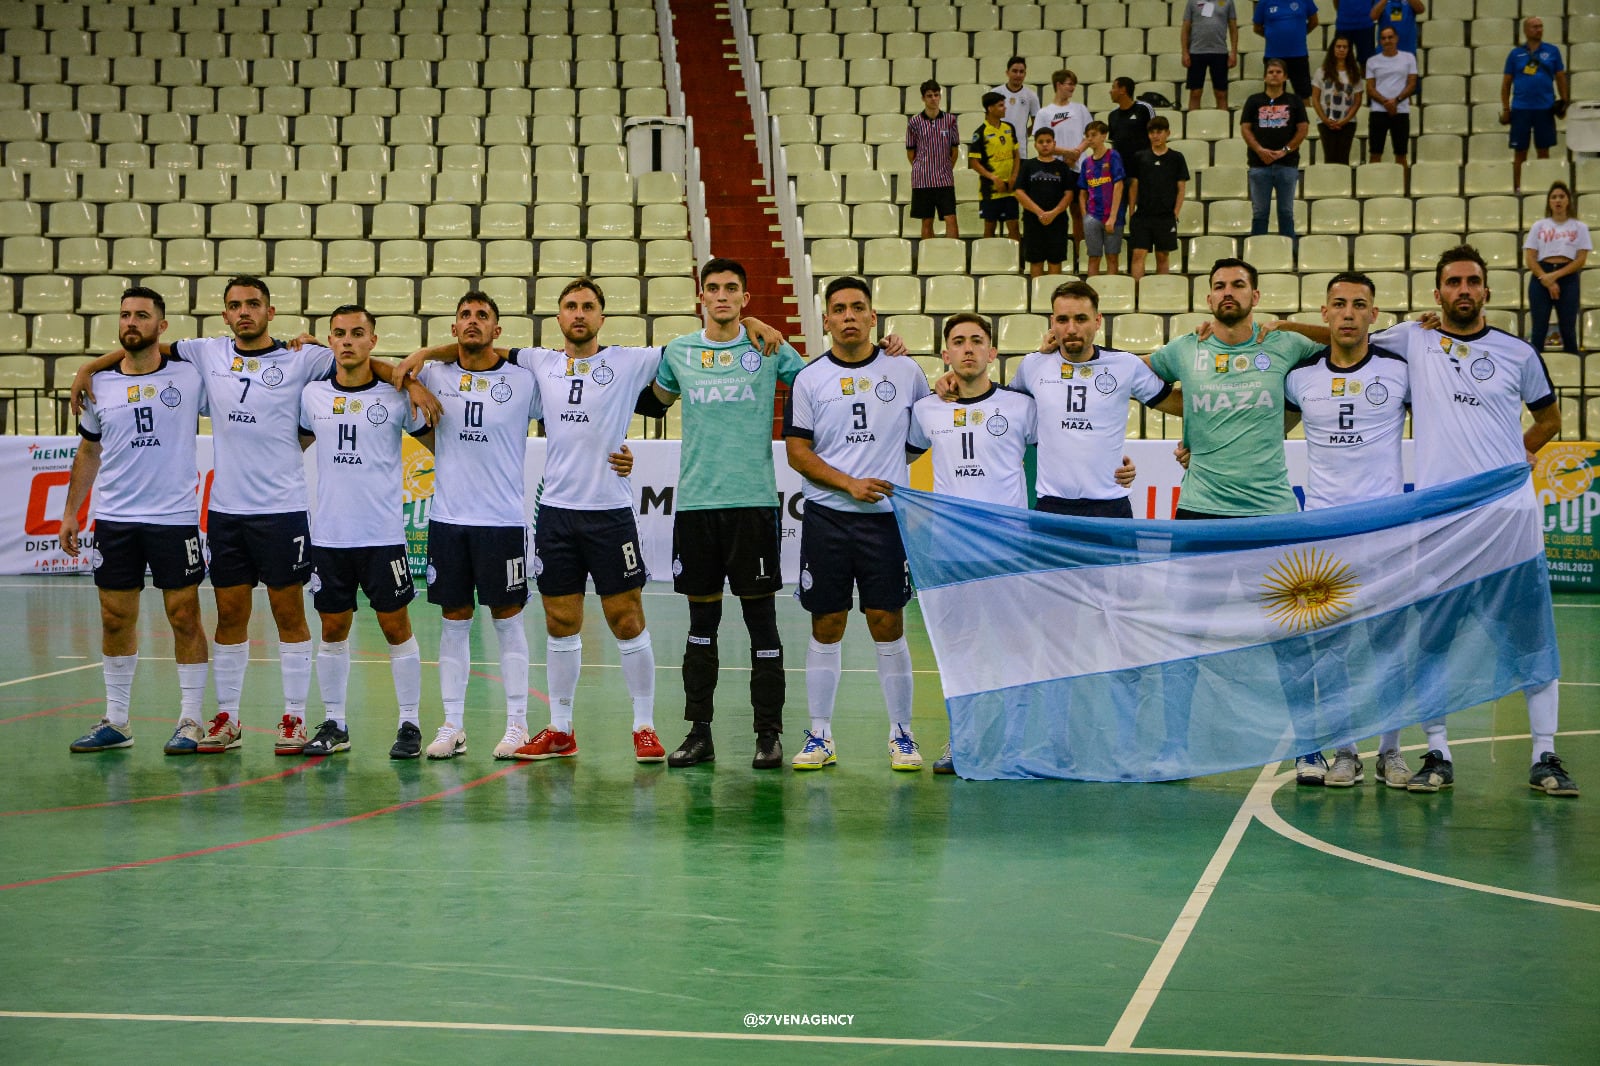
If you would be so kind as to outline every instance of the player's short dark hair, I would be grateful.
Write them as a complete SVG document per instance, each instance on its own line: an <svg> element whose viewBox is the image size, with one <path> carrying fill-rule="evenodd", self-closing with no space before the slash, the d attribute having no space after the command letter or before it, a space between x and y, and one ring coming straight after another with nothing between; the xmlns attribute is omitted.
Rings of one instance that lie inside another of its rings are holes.
<svg viewBox="0 0 1600 1066"><path fill-rule="evenodd" d="M1055 300L1062 297L1087 299L1098 313L1099 293L1087 282L1080 280L1074 280L1059 284L1052 293L1051 298L1052 307Z"/></svg>
<svg viewBox="0 0 1600 1066"><path fill-rule="evenodd" d="M1366 287L1375 299L1376 287L1373 279L1364 273L1352 271L1336 273L1329 281L1326 291L1330 292L1336 284L1356 284Z"/></svg>
<svg viewBox="0 0 1600 1066"><path fill-rule="evenodd" d="M1136 88L1136 83L1131 77L1122 76L1113 80L1113 85L1121 88L1132 97Z"/></svg>
<svg viewBox="0 0 1600 1066"><path fill-rule="evenodd" d="M1034 140L1041 136L1046 136L1054 140L1054 130L1047 125L1036 130L1033 135Z"/></svg>
<svg viewBox="0 0 1600 1066"><path fill-rule="evenodd" d="M699 279L702 286L711 274L727 272L735 274L739 279L742 287L748 289L747 272L740 262L728 258L716 257L707 261L701 269Z"/></svg>
<svg viewBox="0 0 1600 1066"><path fill-rule="evenodd" d="M943 324L943 336L945 343L949 342L950 335L955 328L964 324L973 324L979 326L983 331L986 337L992 344L994 336L988 321L979 314L968 312L963 312L948 317Z"/></svg>
<svg viewBox="0 0 1600 1066"><path fill-rule="evenodd" d="M328 319L330 327L334 319L343 315L358 314L366 318L369 329L375 329L375 317L363 305L351 303L339 306L332 311Z"/></svg>
<svg viewBox="0 0 1600 1066"><path fill-rule="evenodd" d="M225 300L228 292L235 287L253 288L259 290L270 304L271 295L267 285L260 277L249 275L236 275L225 282L223 295Z"/></svg>
<svg viewBox="0 0 1600 1066"><path fill-rule="evenodd" d="M1474 246L1467 244L1461 244L1440 254L1436 264L1436 288L1441 286L1445 268L1457 262L1473 262L1482 270L1486 284L1488 279L1488 267L1482 256Z"/></svg>
<svg viewBox="0 0 1600 1066"><path fill-rule="evenodd" d="M1052 77L1052 86L1059 85L1071 80L1076 85L1079 80L1075 72L1068 68L1062 68L1054 73Z"/></svg>
<svg viewBox="0 0 1600 1066"><path fill-rule="evenodd" d="M1287 65L1284 59L1276 57L1265 59L1263 66L1263 72L1272 67L1277 66L1287 72Z"/></svg>
<svg viewBox="0 0 1600 1066"><path fill-rule="evenodd" d="M122 294L121 299L138 298L150 300L155 306L159 315L164 319L166 314L164 297L153 289L142 285L129 287Z"/></svg>
<svg viewBox="0 0 1600 1066"><path fill-rule="evenodd" d="M930 78L924 81L919 88L919 96L925 94L930 91L938 91L942 92L942 87L938 81Z"/></svg>
<svg viewBox="0 0 1600 1066"><path fill-rule="evenodd" d="M1007 61L1006 65L1007 69L1020 63L1026 66L1026 58L1020 55L1012 55Z"/></svg>
<svg viewBox="0 0 1600 1066"><path fill-rule="evenodd" d="M605 297L602 289L591 277L581 276L568 283L558 295L557 304L558 309L564 301L566 296L578 290L587 289L594 293L602 313L605 308Z"/></svg>
<svg viewBox="0 0 1600 1066"><path fill-rule="evenodd" d="M1147 126L1147 131L1151 132L1160 131L1166 131L1170 132L1170 122L1165 116L1159 115L1155 115L1149 122Z"/></svg>
<svg viewBox="0 0 1600 1066"><path fill-rule="evenodd" d="M1257 269L1251 264L1241 258L1231 257L1226 257L1215 260L1208 274L1208 283L1219 270L1237 268L1245 270L1249 278L1252 289L1259 289L1259 275Z"/></svg>
<svg viewBox="0 0 1600 1066"><path fill-rule="evenodd" d="M488 306L498 321L500 312L494 299L485 292L474 289L467 292L458 300L456 314L460 313L462 307L470 303L480 303Z"/></svg>
<svg viewBox="0 0 1600 1066"><path fill-rule="evenodd" d="M1105 134L1109 134L1109 126L1104 122L1100 120L1094 120L1086 125L1085 130L1086 134L1096 132Z"/></svg>
<svg viewBox="0 0 1600 1066"><path fill-rule="evenodd" d="M825 310L830 303L833 296L840 291L849 290L859 290L866 295L868 306L871 306L872 298L871 287L865 280L850 276L843 276L834 279L825 287L823 301Z"/></svg>

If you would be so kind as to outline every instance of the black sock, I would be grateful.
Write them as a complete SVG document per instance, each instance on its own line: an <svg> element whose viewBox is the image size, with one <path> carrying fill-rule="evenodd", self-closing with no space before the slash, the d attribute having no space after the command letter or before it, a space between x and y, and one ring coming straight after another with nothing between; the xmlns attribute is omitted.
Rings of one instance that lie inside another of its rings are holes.
<svg viewBox="0 0 1600 1066"><path fill-rule="evenodd" d="M754 726L757 733L782 732L782 714L786 692L786 680L783 662L783 650L777 627L774 596L766 596L741 600L744 619L751 641L751 668L750 695L754 716Z"/></svg>
<svg viewBox="0 0 1600 1066"><path fill-rule="evenodd" d="M717 646L717 634L722 612L722 601L698 602L690 600L689 604L690 626L682 667L685 698L685 719L692 722L710 722L714 715L714 697L719 666Z"/></svg>

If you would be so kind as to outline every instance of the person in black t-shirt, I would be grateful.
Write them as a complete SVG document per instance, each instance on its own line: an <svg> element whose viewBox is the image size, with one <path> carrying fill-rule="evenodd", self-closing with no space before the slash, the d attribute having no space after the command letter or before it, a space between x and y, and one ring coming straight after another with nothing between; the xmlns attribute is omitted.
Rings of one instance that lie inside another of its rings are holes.
<svg viewBox="0 0 1600 1066"><path fill-rule="evenodd" d="M1136 177L1130 183L1129 201L1132 212L1128 230L1131 259L1130 273L1135 280L1143 277L1146 253L1154 249L1157 274L1168 274L1170 269L1170 253L1178 248L1177 217L1183 203L1190 174L1185 157L1180 153L1166 148L1171 126L1166 118L1158 115L1151 120L1149 127L1151 149L1141 153L1136 165Z"/></svg>
<svg viewBox="0 0 1600 1066"><path fill-rule="evenodd" d="M1309 124L1304 104L1298 96L1286 89L1286 66L1282 60L1274 58L1265 61L1264 92L1252 94L1245 103L1240 120L1240 132L1248 148L1248 178L1252 207L1252 235L1266 234L1268 226L1269 211L1274 192L1277 196L1278 233L1294 239L1294 205L1299 173L1298 148L1307 135Z"/></svg>
<svg viewBox="0 0 1600 1066"><path fill-rule="evenodd" d="M1116 106L1108 113L1105 120L1110 131L1110 144L1122 160L1130 181L1137 176L1137 155L1150 147L1148 128L1155 115L1154 107L1133 97L1137 84L1129 77L1120 77L1114 80L1110 91L1111 99Z"/></svg>
<svg viewBox="0 0 1600 1066"><path fill-rule="evenodd" d="M1047 272L1059 275L1071 240L1071 220L1069 211L1075 195L1075 172L1054 155L1055 141L1052 129L1042 128L1035 133L1035 158L1022 160L1015 196L1024 212L1023 251L1032 278Z"/></svg>

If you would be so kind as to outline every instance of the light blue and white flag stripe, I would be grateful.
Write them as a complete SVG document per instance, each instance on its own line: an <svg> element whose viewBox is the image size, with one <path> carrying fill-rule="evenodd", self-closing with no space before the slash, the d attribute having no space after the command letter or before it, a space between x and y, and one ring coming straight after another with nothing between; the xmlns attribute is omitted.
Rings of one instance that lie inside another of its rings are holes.
<svg viewBox="0 0 1600 1066"><path fill-rule="evenodd" d="M982 504L900 488L893 499L923 614L942 675L957 771L970 778L1063 777L1091 780L1166 780L1246 767L1375 735L1550 681L1560 673L1539 512L1525 465L1387 499L1301 514L1199 522L1081 519Z"/></svg>

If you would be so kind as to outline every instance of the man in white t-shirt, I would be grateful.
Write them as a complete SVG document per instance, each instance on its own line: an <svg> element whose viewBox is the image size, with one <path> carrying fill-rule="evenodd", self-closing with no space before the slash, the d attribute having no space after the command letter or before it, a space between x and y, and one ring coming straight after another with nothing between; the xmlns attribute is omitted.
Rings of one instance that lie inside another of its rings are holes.
<svg viewBox="0 0 1600 1066"><path fill-rule="evenodd" d="M1367 92L1370 99L1371 113L1369 117L1369 160L1374 163L1382 161L1385 136L1393 143L1395 162L1407 167L1410 124L1410 99L1418 90L1418 69L1415 54L1398 50L1398 33L1394 28L1385 26L1380 33L1381 52L1368 59L1365 70Z"/></svg>
<svg viewBox="0 0 1600 1066"><path fill-rule="evenodd" d="M1032 131L1035 118L1041 110L1039 98L1033 88L1025 84L1027 70L1025 58L1013 55L1008 61L1006 82L992 89L1004 97L1005 105L1004 119L1010 122L1017 133L1021 158L1028 158L1030 136L1026 131Z"/></svg>
<svg viewBox="0 0 1600 1066"><path fill-rule="evenodd" d="M1055 138L1054 156L1072 168L1071 184L1076 187L1079 156L1086 150L1086 130L1093 117L1085 105L1071 99L1078 84L1077 75L1069 69L1060 69L1052 77L1054 98L1052 103L1040 108L1031 128L1030 135L1041 129L1051 129ZM1072 221L1074 242L1083 240L1083 218L1080 198L1074 196L1069 211Z"/></svg>

